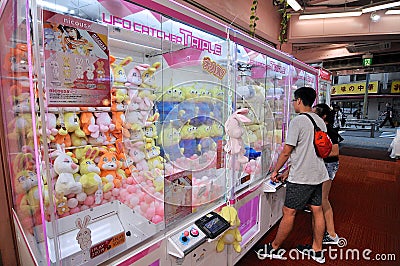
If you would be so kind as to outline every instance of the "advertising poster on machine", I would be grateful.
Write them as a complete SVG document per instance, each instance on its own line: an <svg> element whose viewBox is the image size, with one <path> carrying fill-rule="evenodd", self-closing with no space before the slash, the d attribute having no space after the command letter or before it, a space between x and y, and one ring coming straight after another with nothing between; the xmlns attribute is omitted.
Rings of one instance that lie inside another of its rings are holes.
<svg viewBox="0 0 400 266"><path fill-rule="evenodd" d="M190 171L182 171L169 176L165 177L164 200L165 223L170 224L174 222L182 219L188 215L192 212L192 175Z"/></svg>
<svg viewBox="0 0 400 266"><path fill-rule="evenodd" d="M84 20L44 10L43 17L43 38L44 48L47 103L49 107L61 107L76 106L80 107L89 106L94 107L109 106L111 102L110 95L110 75L108 41L108 30L105 26Z"/></svg>

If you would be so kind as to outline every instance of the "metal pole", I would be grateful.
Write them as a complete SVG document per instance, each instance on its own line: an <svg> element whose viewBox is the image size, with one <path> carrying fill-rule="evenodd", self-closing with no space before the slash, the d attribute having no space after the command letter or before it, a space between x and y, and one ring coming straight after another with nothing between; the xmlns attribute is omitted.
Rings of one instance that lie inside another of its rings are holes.
<svg viewBox="0 0 400 266"><path fill-rule="evenodd" d="M370 74L368 72L366 75L366 85L364 97L363 108L363 115L364 119L367 119L368 118L367 113L368 97L368 90L370 78Z"/></svg>

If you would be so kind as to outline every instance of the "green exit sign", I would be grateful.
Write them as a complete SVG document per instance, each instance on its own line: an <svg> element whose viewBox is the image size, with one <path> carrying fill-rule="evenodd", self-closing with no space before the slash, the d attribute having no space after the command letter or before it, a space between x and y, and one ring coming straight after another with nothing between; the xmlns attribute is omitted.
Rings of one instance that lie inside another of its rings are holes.
<svg viewBox="0 0 400 266"><path fill-rule="evenodd" d="M363 67L367 67L372 65L372 58L363 58L363 64L362 62Z"/></svg>

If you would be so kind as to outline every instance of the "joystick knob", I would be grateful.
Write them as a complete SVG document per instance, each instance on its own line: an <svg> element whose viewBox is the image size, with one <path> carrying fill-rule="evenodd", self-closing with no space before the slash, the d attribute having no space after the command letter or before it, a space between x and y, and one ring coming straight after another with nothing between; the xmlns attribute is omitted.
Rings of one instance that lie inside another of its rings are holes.
<svg viewBox="0 0 400 266"><path fill-rule="evenodd" d="M179 242L180 240L181 244L185 245L189 245L188 244L190 240L190 238L183 233L182 233L179 239ZM188 233L189 235L189 232Z"/></svg>

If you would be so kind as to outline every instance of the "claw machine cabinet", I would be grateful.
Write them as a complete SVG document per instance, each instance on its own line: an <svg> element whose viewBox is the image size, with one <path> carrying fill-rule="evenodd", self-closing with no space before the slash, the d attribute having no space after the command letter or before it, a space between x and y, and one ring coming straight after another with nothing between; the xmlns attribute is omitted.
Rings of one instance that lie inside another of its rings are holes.
<svg viewBox="0 0 400 266"><path fill-rule="evenodd" d="M245 144L248 161L242 168L236 169L240 174L235 183L235 203L240 221L239 230L242 236L241 247L242 251L238 253L230 246L228 251L229 265L237 263L244 254L250 251L252 246L267 232L272 215L276 216L280 215L278 205L267 198L272 197L264 193L264 188L263 184L268 177L268 173L278 154L283 140L282 132L285 128L285 94L289 81L289 64L284 62L290 62L290 58L271 48L261 45L257 41L243 35L236 33L235 38L236 44L233 57L236 67L235 109L248 108L250 113L246 114L250 121L243 123L246 130L242 138ZM285 194L279 194L279 198L283 198ZM279 58L278 60L271 56Z"/></svg>
<svg viewBox="0 0 400 266"><path fill-rule="evenodd" d="M288 103L287 102L288 108L288 119L292 118L296 115L293 106L290 101L293 99L293 94L295 90L301 87L305 86L310 87L316 90L317 96L316 103L318 103L318 70L312 67L298 61L294 60L292 65L290 67L290 71L291 81L289 89L287 93L288 97L287 99Z"/></svg>
<svg viewBox="0 0 400 266"><path fill-rule="evenodd" d="M35 87L38 83L38 79L32 71L32 52L30 40L27 40L27 32L29 36L30 25L26 19L27 12L23 1L3 1L2 5L0 38L3 48L0 52L1 74L1 97L2 119L4 131L2 134L5 152L3 156L4 160L6 182L10 184L12 196L13 217L12 218L16 232L17 243L21 260L32 261L45 264L46 252L46 247L44 243L39 241L41 234L36 228L41 226L44 219L42 215L43 205L44 181L39 173L38 156L34 149L36 141L34 129L37 104L34 99Z"/></svg>
<svg viewBox="0 0 400 266"><path fill-rule="evenodd" d="M288 93L290 85L290 59L277 55L272 55L267 58L267 74L266 72L267 88L266 99L272 107L274 121L273 128L274 132L273 136L274 152L271 156L272 158L271 167L276 164L279 155L283 148L289 121L287 117L288 103ZM282 215L282 211L283 201L285 197L285 193L284 189L280 189L282 184L273 182L267 177L263 184L263 189L264 193L261 199L261 203L264 209L261 219L261 228L264 233L268 231L279 219Z"/></svg>
<svg viewBox="0 0 400 266"><path fill-rule="evenodd" d="M121 11L93 0L82 3L64 3L63 8L53 2L31 7L23 1L6 1L10 24L6 24L1 33L6 47L1 52L2 67L1 72L3 121L6 126L5 138L9 180L12 184L14 217L21 250L26 250L30 261L39 265L62 264L66 265L99 264L130 249L134 254L145 241L159 242L155 236L165 229L164 214L164 175L162 158L155 152L161 148L154 135L143 135L147 131L153 131L159 120L154 108L156 93L162 82L154 78L157 72L161 71L162 55L145 56L162 50L163 41L145 30L138 32L118 24ZM160 15L129 3L132 14L130 19L137 22L135 28L149 29ZM162 243L149 250L157 261L163 256Z"/></svg>
<svg viewBox="0 0 400 266"><path fill-rule="evenodd" d="M228 65L226 60L229 42L224 38L173 20L165 18L162 22L163 30L175 35L188 37L185 43L179 45L171 44L164 46L162 51L163 73L159 77L162 81L163 86L156 92L155 109L159 116L159 122L156 126L164 164L164 177L165 223L167 227L166 239L167 243L166 256L166 265L196 265L223 264L226 260L226 252L216 253L216 241L206 241L204 234L195 234L200 231L194 225L195 220L206 213L215 209L222 204L226 193L226 176L224 147L224 123L230 108L228 97L231 89L228 85L229 73Z"/></svg>
<svg viewBox="0 0 400 266"><path fill-rule="evenodd" d="M156 91L155 112L159 114L159 122L156 126L158 136L157 141L160 145L160 154L164 160L165 188L165 221L167 226L174 224L190 214L202 211L216 204L225 193L225 166L223 158L223 141L224 131L223 126L228 110L227 97L229 89L227 82L229 75L225 58L228 51L228 43L225 39L171 19L163 18L162 23L163 30L173 35L187 38L182 44L169 43L165 45L160 53L162 55L163 71L162 75L156 77L162 81L163 86Z"/></svg>
<svg viewBox="0 0 400 266"><path fill-rule="evenodd" d="M268 137L274 145L274 153L271 154L272 160L271 165L275 164L279 155L283 148L285 136L288 126L289 121L286 116L288 107L288 92L290 85L290 62L288 58L271 55L267 59L266 86L266 100L273 111L273 131L269 131L267 135Z"/></svg>
<svg viewBox="0 0 400 266"><path fill-rule="evenodd" d="M242 137L244 143L245 155L248 161L236 172L241 174L233 179L237 182L234 184L236 193L248 187L264 178L270 167L274 144L273 140L274 130L273 108L266 99L266 90L267 56L261 53L240 44L236 44L234 50L235 66L236 64L235 75L235 85L236 87L234 97L235 109L247 108L249 111L247 115L248 121L244 123L244 133Z"/></svg>

